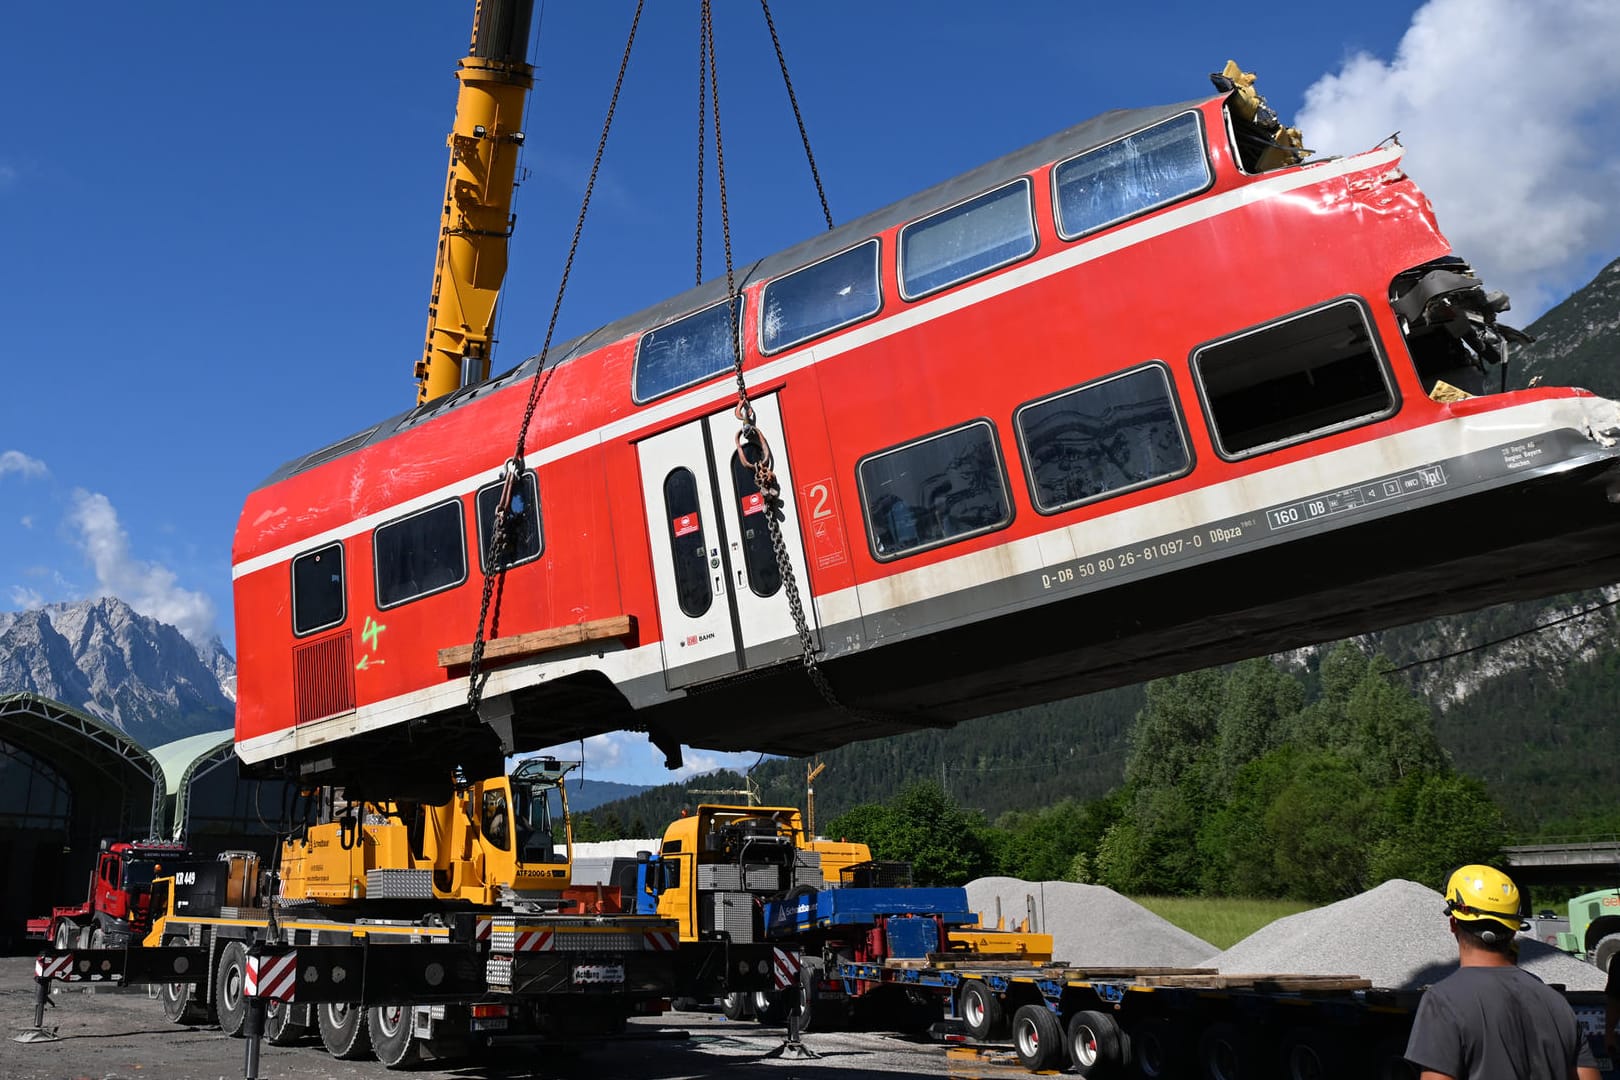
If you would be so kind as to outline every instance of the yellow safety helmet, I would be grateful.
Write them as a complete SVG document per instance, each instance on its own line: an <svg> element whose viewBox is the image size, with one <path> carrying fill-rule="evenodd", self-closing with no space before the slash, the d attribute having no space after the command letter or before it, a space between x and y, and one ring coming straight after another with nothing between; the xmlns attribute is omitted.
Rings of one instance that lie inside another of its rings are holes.
<svg viewBox="0 0 1620 1080"><path fill-rule="evenodd" d="M1486 920L1498 923L1513 931L1524 929L1526 925L1520 915L1520 893L1514 882L1503 872L1490 866L1475 864L1461 867L1451 874L1445 890L1447 913L1458 921L1471 923Z"/></svg>

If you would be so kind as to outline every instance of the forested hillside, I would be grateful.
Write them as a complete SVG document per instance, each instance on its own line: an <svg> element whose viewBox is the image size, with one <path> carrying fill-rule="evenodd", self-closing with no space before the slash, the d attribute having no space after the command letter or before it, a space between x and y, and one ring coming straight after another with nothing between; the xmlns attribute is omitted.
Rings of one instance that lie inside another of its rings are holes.
<svg viewBox="0 0 1620 1080"><path fill-rule="evenodd" d="M1620 825L1620 760L1613 727L1620 714L1620 586L1532 602L1516 603L1363 636L1356 641L1365 653L1386 656L1400 685L1414 689L1430 706L1434 733L1459 773L1482 780L1515 835L1556 834ZM1119 786L1124 776L1127 731L1146 699L1143 687L1130 687L965 723L953 729L852 744L822 756L828 767L816 784L817 815L823 823L855 806L892 800L916 780L932 780L955 803L995 818L1008 811L1051 807L1065 799L1091 800ZM1528 327L1537 342L1515 350L1508 385L1575 385L1620 398L1620 260L1614 261L1590 283ZM686 787L736 787L740 777L658 788L603 808L589 828L623 829L636 822L654 828L694 801ZM768 759L751 771L767 802L803 804L806 763ZM1274 658L1310 686L1331 644Z"/></svg>

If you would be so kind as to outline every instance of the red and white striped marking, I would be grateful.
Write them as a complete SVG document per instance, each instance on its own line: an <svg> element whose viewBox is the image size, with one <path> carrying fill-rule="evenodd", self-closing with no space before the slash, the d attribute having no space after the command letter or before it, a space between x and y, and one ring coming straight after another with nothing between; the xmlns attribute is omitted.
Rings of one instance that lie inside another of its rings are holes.
<svg viewBox="0 0 1620 1080"><path fill-rule="evenodd" d="M40 956L36 958L35 973L36 978L43 978L66 979L68 970L73 966L74 956L71 952L60 956L50 957Z"/></svg>
<svg viewBox="0 0 1620 1080"><path fill-rule="evenodd" d="M479 917L476 921L475 938L479 941L486 941L491 937L493 921L492 917Z"/></svg>
<svg viewBox="0 0 1620 1080"><path fill-rule="evenodd" d="M514 950L518 952L535 951L555 951L555 935L553 931L547 930L523 930L516 932Z"/></svg>
<svg viewBox="0 0 1620 1080"><path fill-rule="evenodd" d="M296 949L283 955L271 956L248 955L247 959L244 991L247 996L257 996L283 1002L292 1001L296 981Z"/></svg>
<svg viewBox="0 0 1620 1080"><path fill-rule="evenodd" d="M800 975L801 961L798 953L780 948L772 948L772 966L774 986L778 989L783 989L797 984Z"/></svg>
<svg viewBox="0 0 1620 1080"><path fill-rule="evenodd" d="M651 951L672 952L678 950L679 940L678 932L666 930L650 930L645 932L645 948Z"/></svg>

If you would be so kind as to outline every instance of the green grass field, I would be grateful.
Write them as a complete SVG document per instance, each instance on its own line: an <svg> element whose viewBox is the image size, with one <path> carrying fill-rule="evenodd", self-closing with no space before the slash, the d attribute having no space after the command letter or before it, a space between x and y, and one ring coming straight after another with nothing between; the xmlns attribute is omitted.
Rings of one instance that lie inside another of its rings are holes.
<svg viewBox="0 0 1620 1080"><path fill-rule="evenodd" d="M1280 918L1310 909L1316 905L1296 901L1263 899L1135 896L1132 900L1177 926L1224 950L1266 925Z"/></svg>

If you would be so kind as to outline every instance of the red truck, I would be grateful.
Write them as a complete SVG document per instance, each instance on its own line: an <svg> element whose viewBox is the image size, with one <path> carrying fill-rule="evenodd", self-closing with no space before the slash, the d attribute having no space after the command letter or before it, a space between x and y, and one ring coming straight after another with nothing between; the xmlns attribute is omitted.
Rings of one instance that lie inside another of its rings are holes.
<svg viewBox="0 0 1620 1080"><path fill-rule="evenodd" d="M196 857L184 844L151 840L128 842L103 840L90 880L86 900L76 905L54 907L49 915L27 920L27 937L48 940L58 948L116 948L138 943L150 928L151 885L155 875L180 872L180 864L192 862Z"/></svg>

